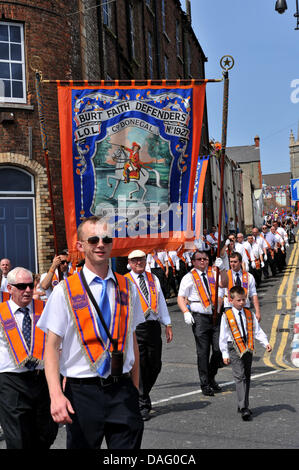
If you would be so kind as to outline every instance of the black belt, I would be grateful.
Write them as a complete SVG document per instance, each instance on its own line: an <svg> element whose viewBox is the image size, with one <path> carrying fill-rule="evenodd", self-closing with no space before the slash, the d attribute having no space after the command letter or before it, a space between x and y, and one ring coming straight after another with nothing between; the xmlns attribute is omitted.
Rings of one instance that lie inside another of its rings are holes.
<svg viewBox="0 0 299 470"><path fill-rule="evenodd" d="M91 385L96 385L104 387L117 383L124 379L132 377L130 373L125 373L118 377L112 377L111 375L106 378L99 377L99 376L95 377L77 378L71 377L67 377L67 382L77 384L84 385L82 384Z"/></svg>

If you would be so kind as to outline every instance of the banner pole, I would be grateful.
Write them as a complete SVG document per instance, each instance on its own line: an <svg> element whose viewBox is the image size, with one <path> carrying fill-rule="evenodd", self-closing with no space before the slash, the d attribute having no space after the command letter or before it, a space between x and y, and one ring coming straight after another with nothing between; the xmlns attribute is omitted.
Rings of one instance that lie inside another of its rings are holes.
<svg viewBox="0 0 299 470"><path fill-rule="evenodd" d="M46 168L48 184L49 195L50 199L51 215L53 228L54 244L55 253L57 256L58 252L57 235L56 226L55 213L54 208L52 188L51 177L49 164L48 153L48 149L47 136L45 128L45 121L43 111L43 103L42 99L40 86L41 80L41 76L40 72L36 71L35 74L35 78L36 92L38 108L42 146L44 153L44 157Z"/></svg>
<svg viewBox="0 0 299 470"><path fill-rule="evenodd" d="M218 223L218 234L217 253L217 257L220 257L221 247L222 222L223 204L224 182L225 155L226 151L227 131L228 106L229 88L229 76L228 72L234 65L234 59L230 56L225 56L221 58L220 64L224 71L223 74L224 81L223 102L222 127L221 151L220 160L220 193ZM215 297L215 302L213 314L213 322L215 326L217 319L218 301L219 279L219 268L216 267Z"/></svg>

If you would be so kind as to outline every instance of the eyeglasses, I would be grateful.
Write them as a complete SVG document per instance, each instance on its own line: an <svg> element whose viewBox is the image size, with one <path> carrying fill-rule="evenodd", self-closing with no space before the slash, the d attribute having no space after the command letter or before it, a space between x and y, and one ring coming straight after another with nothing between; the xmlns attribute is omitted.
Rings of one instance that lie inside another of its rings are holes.
<svg viewBox="0 0 299 470"><path fill-rule="evenodd" d="M142 262L146 261L146 258L144 257L135 257L137 258L132 258L128 261L130 261L134 263Z"/></svg>
<svg viewBox="0 0 299 470"><path fill-rule="evenodd" d="M24 283L10 284L20 290L26 290L27 287L30 287L28 288L33 289L34 287L34 283L32 282L30 283Z"/></svg>
<svg viewBox="0 0 299 470"><path fill-rule="evenodd" d="M60 264L68 264L68 261L67 260L63 260L63 262L62 260Z"/></svg>
<svg viewBox="0 0 299 470"><path fill-rule="evenodd" d="M206 258L194 258L194 261L207 261L210 259Z"/></svg>
<svg viewBox="0 0 299 470"><path fill-rule="evenodd" d="M110 237L106 236L99 238L101 237L95 236L91 236L93 237L90 237L86 240L82 240L82 242L86 242L87 241L89 245L94 245L99 243L100 239L102 240L103 244L108 244L112 243L113 239Z"/></svg>

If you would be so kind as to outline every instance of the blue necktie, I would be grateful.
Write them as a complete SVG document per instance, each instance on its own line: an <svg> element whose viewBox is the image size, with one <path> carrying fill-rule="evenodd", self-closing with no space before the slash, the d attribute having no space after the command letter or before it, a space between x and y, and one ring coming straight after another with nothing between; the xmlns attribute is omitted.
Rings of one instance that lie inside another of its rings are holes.
<svg viewBox="0 0 299 470"><path fill-rule="evenodd" d="M29 351L30 351L31 343L31 320L28 307L22 307L24 308L19 308L19 312L20 310L24 315L23 321L22 324L22 332L27 345Z"/></svg>
<svg viewBox="0 0 299 470"><path fill-rule="evenodd" d="M22 333L26 342L29 352L29 356L30 354L31 342L31 318L29 312L29 308L27 307L17 309L20 311L24 314L22 325ZM34 360L30 360L26 362L25 367L30 370L34 370L37 366L37 362Z"/></svg>
<svg viewBox="0 0 299 470"><path fill-rule="evenodd" d="M111 320L111 312L109 298L107 292L107 284L108 280L103 280L98 277L94 277L94 281L102 285L102 289L99 303L99 307L101 311L106 325L109 331ZM110 367L111 358L109 352L105 351L102 357L103 360L97 371L100 376L104 375L108 371ZM107 334L101 322L100 318L98 318L98 324L103 341L106 345L108 339Z"/></svg>

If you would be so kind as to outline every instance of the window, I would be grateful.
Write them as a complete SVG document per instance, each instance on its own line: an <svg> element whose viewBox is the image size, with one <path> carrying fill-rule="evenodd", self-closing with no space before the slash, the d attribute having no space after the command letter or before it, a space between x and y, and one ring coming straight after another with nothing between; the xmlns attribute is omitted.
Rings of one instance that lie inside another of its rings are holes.
<svg viewBox="0 0 299 470"><path fill-rule="evenodd" d="M14 168L10 167L0 167L0 193L33 193L34 189L33 188L33 179L32 175L21 169Z"/></svg>
<svg viewBox="0 0 299 470"><path fill-rule="evenodd" d="M134 18L134 13L132 4L129 4L129 26L130 32L129 30L130 38L130 44L131 56L133 59L136 58L135 53L135 37Z"/></svg>
<svg viewBox="0 0 299 470"><path fill-rule="evenodd" d="M166 23L165 6L165 0L162 0L162 31L165 32L166 32Z"/></svg>
<svg viewBox="0 0 299 470"><path fill-rule="evenodd" d="M0 22L0 101L22 103L26 103L25 63L24 44L24 29L22 24L14 23Z"/></svg>
<svg viewBox="0 0 299 470"><path fill-rule="evenodd" d="M149 31L148 34L148 55L149 73L149 78L153 79L153 62L152 45L152 35Z"/></svg>
<svg viewBox="0 0 299 470"><path fill-rule="evenodd" d="M181 34L180 23L177 19L176 24L176 53L179 58L181 54Z"/></svg>
<svg viewBox="0 0 299 470"><path fill-rule="evenodd" d="M164 63L165 75L165 79L168 79L169 77L169 61L167 56L165 54L164 59Z"/></svg>
<svg viewBox="0 0 299 470"><path fill-rule="evenodd" d="M104 24L108 27L111 27L111 17L112 13L111 8L111 0L102 0L102 6L103 24Z"/></svg>

